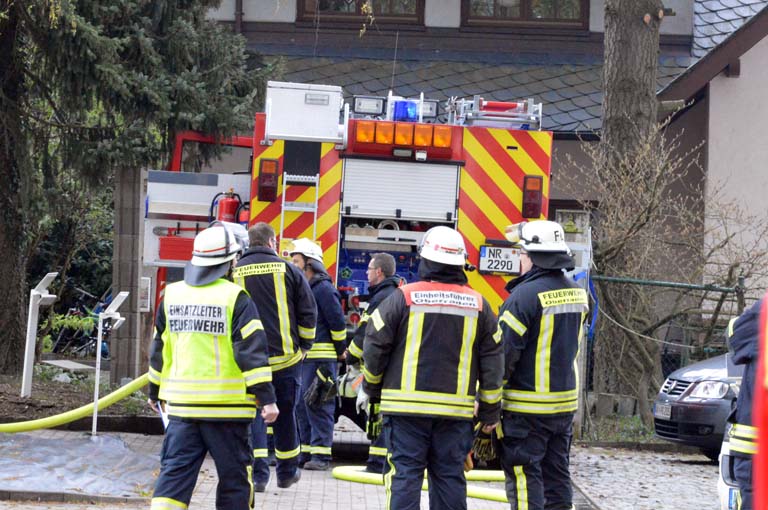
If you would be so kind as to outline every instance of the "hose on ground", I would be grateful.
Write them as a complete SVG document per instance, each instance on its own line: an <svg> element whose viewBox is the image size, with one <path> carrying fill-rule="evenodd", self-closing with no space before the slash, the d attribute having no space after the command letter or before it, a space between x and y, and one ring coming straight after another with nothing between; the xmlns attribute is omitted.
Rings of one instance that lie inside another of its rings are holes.
<svg viewBox="0 0 768 510"><path fill-rule="evenodd" d="M92 415L94 406L92 402L76 409L52 416L35 420L20 422L0 424L0 433L16 433L55 427ZM98 400L98 409L99 411L110 406L145 386L148 381L148 372L128 384L123 386L117 390L103 397Z"/></svg>
<svg viewBox="0 0 768 510"><path fill-rule="evenodd" d="M338 466L332 470L332 476L337 479L353 482L380 485L384 485L383 476L380 474L372 473L365 471L365 466ZM467 496L474 498L506 503L508 501L505 490L467 485ZM469 472L465 473L468 481L474 481L495 482L504 481L504 475L503 471L484 471L473 470ZM422 485L422 490L428 490L426 478Z"/></svg>

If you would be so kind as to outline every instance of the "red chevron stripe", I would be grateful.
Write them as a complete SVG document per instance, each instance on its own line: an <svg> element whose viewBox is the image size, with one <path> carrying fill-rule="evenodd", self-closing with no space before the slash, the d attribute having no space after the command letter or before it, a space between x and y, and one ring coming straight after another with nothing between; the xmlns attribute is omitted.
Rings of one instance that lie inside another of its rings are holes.
<svg viewBox="0 0 768 510"><path fill-rule="evenodd" d="M506 225L495 226L492 222L478 206L470 198L462 188L459 195L460 211L467 215L479 230L488 238L504 239L501 229Z"/></svg>
<svg viewBox="0 0 768 510"><path fill-rule="evenodd" d="M489 154L513 181L522 189L525 172L511 156L508 150L500 144L498 140L490 134L489 129L475 129L470 131L483 146L487 150Z"/></svg>
<svg viewBox="0 0 768 510"><path fill-rule="evenodd" d="M550 165L551 159L542 149L540 145L534 140L530 133L526 131L513 131L513 135L520 145L522 150L524 150L544 174L549 175L550 173ZM520 185L522 186L522 181Z"/></svg>
<svg viewBox="0 0 768 510"><path fill-rule="evenodd" d="M308 212L300 213L299 216L289 224L285 226L284 233L284 237L291 239L294 239L307 229L311 227L314 219L312 214Z"/></svg>
<svg viewBox="0 0 768 510"><path fill-rule="evenodd" d="M520 217L519 208L492 178L472 156L469 152L465 152L466 160L466 164L465 168L470 175L489 197L507 217L513 223Z"/></svg>

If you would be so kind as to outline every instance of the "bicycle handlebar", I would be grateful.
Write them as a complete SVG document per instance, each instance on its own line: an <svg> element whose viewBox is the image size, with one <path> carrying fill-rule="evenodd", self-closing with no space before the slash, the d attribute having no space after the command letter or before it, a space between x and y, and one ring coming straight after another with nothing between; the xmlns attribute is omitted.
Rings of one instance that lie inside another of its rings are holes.
<svg viewBox="0 0 768 510"><path fill-rule="evenodd" d="M82 295L98 301L97 297L82 289L77 287L73 287L74 290Z"/></svg>

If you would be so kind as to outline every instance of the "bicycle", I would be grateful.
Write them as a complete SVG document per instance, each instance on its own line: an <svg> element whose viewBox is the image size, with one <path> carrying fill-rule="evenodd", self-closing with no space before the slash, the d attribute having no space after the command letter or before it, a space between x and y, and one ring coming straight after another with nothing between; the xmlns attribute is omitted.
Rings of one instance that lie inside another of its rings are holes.
<svg viewBox="0 0 768 510"><path fill-rule="evenodd" d="M82 289L75 287L74 290L78 293L78 297L73 306L69 308L64 317L64 323L69 318L75 318L84 319L82 325L75 327L62 326L56 339L53 343L51 351L58 354L82 358L95 356L98 337L98 320L99 314L108 304L111 300L111 293L109 289L101 299ZM109 360L109 335L111 331L111 321L107 320L103 325L102 342L102 359ZM91 301L96 303L92 308L88 308L86 302Z"/></svg>

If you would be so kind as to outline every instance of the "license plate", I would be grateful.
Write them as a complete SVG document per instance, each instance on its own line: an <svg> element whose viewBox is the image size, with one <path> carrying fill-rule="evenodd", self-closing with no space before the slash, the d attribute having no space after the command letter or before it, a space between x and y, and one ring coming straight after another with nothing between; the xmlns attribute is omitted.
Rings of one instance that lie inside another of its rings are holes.
<svg viewBox="0 0 768 510"><path fill-rule="evenodd" d="M663 403L657 403L655 406L654 415L659 418L663 419L667 419L667 420L671 418L671 405Z"/></svg>
<svg viewBox="0 0 768 510"><path fill-rule="evenodd" d="M520 249L495 246L480 246L479 271L482 273L491 273L515 275L520 273Z"/></svg>

